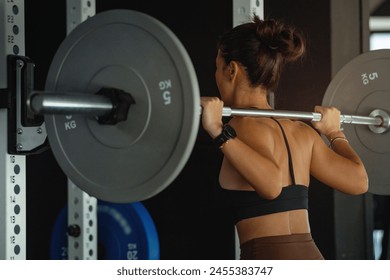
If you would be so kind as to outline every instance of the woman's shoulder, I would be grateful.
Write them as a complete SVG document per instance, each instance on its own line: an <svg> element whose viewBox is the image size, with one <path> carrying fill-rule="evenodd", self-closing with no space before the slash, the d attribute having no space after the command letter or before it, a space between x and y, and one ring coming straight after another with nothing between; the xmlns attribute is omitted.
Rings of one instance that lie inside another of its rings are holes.
<svg viewBox="0 0 390 280"><path fill-rule="evenodd" d="M309 123L302 121L283 118L281 119L277 119L277 123L271 119L263 124L265 133L269 127L268 132L275 134L280 134L282 128L288 139L292 140L294 139L298 141L307 143L308 144L321 136L319 134ZM277 124L280 123L281 127Z"/></svg>
<svg viewBox="0 0 390 280"><path fill-rule="evenodd" d="M316 130L308 123L303 121L297 120L293 120L286 119L278 121L282 124L282 125L288 129L295 130L293 131L312 133L316 133Z"/></svg>
<svg viewBox="0 0 390 280"><path fill-rule="evenodd" d="M303 140L308 140L312 139L313 140L320 136L319 134L310 124L303 121L287 121L285 126L283 127L286 127L286 133L295 136L295 138Z"/></svg>

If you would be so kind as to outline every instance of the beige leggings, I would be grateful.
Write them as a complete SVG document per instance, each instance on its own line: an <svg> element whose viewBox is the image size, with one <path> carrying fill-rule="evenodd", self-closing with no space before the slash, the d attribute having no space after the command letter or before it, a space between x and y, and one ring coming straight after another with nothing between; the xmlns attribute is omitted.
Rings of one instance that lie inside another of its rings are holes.
<svg viewBox="0 0 390 280"><path fill-rule="evenodd" d="M297 234L277 236L263 237L250 240L241 245L241 254L240 259L245 260L253 260L257 259L262 260L323 260L324 258L314 242L310 233L304 234Z"/></svg>

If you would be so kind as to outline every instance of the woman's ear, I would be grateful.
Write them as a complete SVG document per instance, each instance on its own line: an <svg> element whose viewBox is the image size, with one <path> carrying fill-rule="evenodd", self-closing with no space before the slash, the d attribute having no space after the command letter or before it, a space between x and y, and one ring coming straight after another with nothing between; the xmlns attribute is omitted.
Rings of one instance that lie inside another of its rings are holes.
<svg viewBox="0 0 390 280"><path fill-rule="evenodd" d="M236 79L238 72L238 66L237 62L233 61L231 61L228 66L229 74L229 78L232 82L233 81Z"/></svg>

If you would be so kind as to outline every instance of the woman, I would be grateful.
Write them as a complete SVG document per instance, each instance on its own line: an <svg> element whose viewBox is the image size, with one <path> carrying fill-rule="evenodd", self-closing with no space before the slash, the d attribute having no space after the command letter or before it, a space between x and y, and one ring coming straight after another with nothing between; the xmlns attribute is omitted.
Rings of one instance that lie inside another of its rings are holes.
<svg viewBox="0 0 390 280"><path fill-rule="evenodd" d="M336 108L316 106L314 110L323 116L321 122L313 122L314 128L300 121L259 117L233 117L225 126L222 121L222 107L271 109L267 96L269 92L275 90L280 78L281 69L284 64L299 59L305 52L304 37L295 28L274 20L261 20L255 15L253 21L236 27L223 35L219 40L215 76L221 99L214 97L202 97L201 104L203 108L202 125L225 156L220 170L219 181L225 195L230 201L241 246L241 259L324 259L311 237L308 216L308 188L311 175L327 185L343 193L356 195L365 193L368 188L368 178L363 163L350 145L340 127L340 113ZM325 143L318 132L325 136L330 141L330 147Z"/></svg>

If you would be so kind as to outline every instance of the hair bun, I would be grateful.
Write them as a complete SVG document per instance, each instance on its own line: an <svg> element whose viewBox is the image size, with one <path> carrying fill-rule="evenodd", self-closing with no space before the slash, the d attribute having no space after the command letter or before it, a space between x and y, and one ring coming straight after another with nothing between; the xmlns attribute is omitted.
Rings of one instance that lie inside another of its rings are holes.
<svg viewBox="0 0 390 280"><path fill-rule="evenodd" d="M274 19L264 20L259 19L258 16L255 16L254 21L257 25L256 29L258 38L261 43L272 52L276 52L281 54L285 60L290 61L296 60L303 55L305 51L305 47L303 35L296 29L280 21Z"/></svg>

